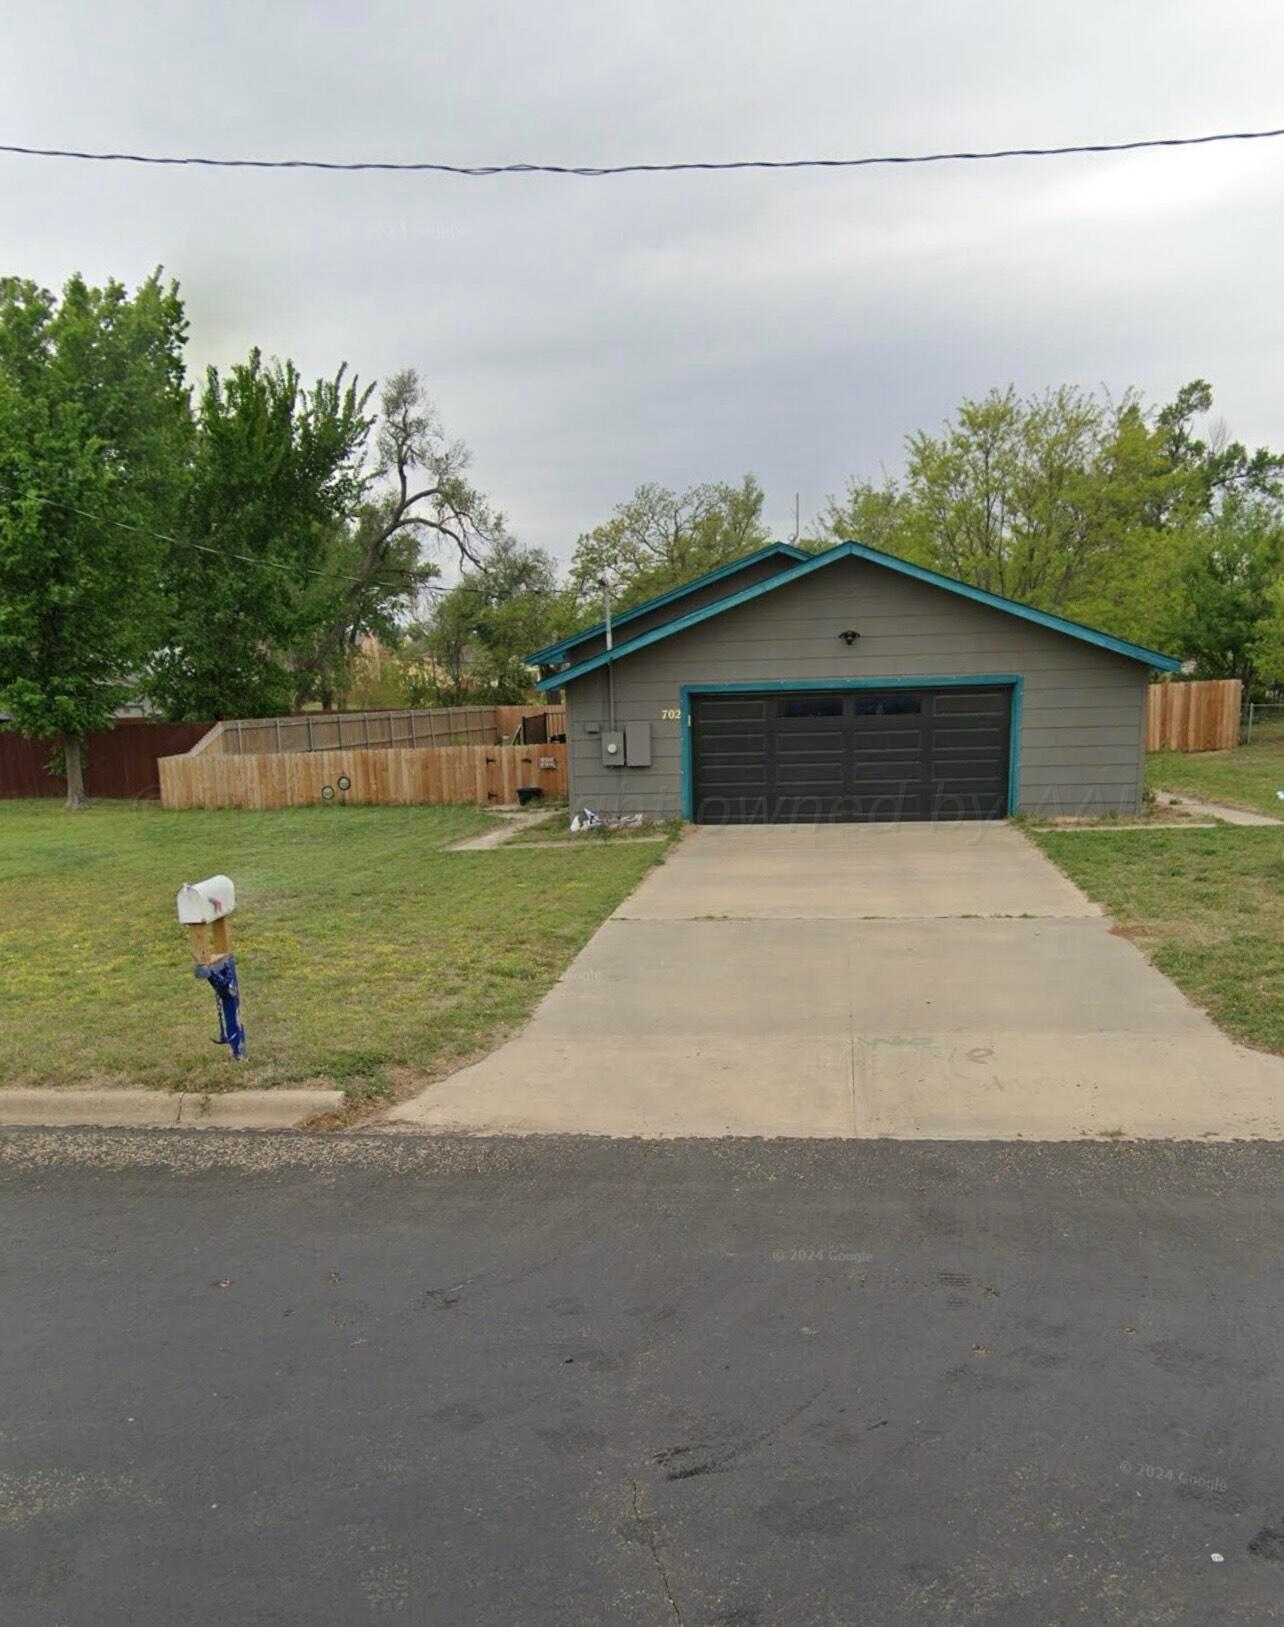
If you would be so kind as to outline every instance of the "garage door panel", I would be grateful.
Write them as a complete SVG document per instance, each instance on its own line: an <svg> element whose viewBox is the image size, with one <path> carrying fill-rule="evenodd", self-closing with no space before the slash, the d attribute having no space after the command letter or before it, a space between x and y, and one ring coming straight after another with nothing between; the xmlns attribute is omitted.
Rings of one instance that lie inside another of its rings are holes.
<svg viewBox="0 0 1284 1627"><path fill-rule="evenodd" d="M692 708L692 761L696 820L713 823L803 822L1001 818L1007 809L1010 690L897 689L805 692L694 698Z"/></svg>
<svg viewBox="0 0 1284 1627"><path fill-rule="evenodd" d="M933 782L930 794L935 801L967 799L987 808L999 805L1001 800L991 781L979 778L972 780L951 780ZM985 816L992 817L992 813Z"/></svg>
<svg viewBox="0 0 1284 1627"><path fill-rule="evenodd" d="M777 757L794 757L812 754L842 756L844 735L836 728L824 733L813 729L803 732L792 730L780 731L774 736Z"/></svg>
<svg viewBox="0 0 1284 1627"><path fill-rule="evenodd" d="M934 748L947 749L955 745L975 741L984 742L989 748L1002 743L1006 736L1006 725L998 723L979 723L971 719L959 721L947 726L938 721L929 731L929 736Z"/></svg>
<svg viewBox="0 0 1284 1627"><path fill-rule="evenodd" d="M786 696L779 698L777 705L777 718L782 725L801 720L841 718L844 714L844 697L840 694L815 694L800 696Z"/></svg>
<svg viewBox="0 0 1284 1627"><path fill-rule="evenodd" d="M956 764L943 769L938 764L934 768L931 783L935 785L960 786L972 787L979 786L997 788L992 770L987 764Z"/></svg>
<svg viewBox="0 0 1284 1627"><path fill-rule="evenodd" d="M969 779L981 778L997 784L993 759L988 757L967 755L955 757L936 757L931 764L931 775L934 780L944 780L964 778Z"/></svg>
<svg viewBox="0 0 1284 1627"><path fill-rule="evenodd" d="M858 753L853 759L853 789L859 791L873 781L881 779L920 779L926 777L926 768L922 752L906 753Z"/></svg>
<svg viewBox="0 0 1284 1627"><path fill-rule="evenodd" d="M869 771L861 773L853 788L856 795L882 794L891 789L923 787L930 783L928 776L917 765L909 771L896 771L883 764L877 771Z"/></svg>
<svg viewBox="0 0 1284 1627"><path fill-rule="evenodd" d="M768 777L765 766L766 760L762 752L738 755L728 754L724 756L703 759L702 765L702 778L706 781L717 778L731 770L747 769L754 773L766 783Z"/></svg>
<svg viewBox="0 0 1284 1627"><path fill-rule="evenodd" d="M937 764L947 764L956 762L973 761L986 763L993 769L999 757L1006 754L1001 751L999 742L988 744L984 742L969 741L956 744L936 745L930 754L930 760Z"/></svg>
<svg viewBox="0 0 1284 1627"><path fill-rule="evenodd" d="M707 751L726 750L752 750L760 752L764 749L768 736L765 731L754 725L744 725L735 729L721 720L702 730L702 748Z"/></svg>
<svg viewBox="0 0 1284 1627"><path fill-rule="evenodd" d="M925 733L920 729L904 729L891 727L883 729L871 729L861 726L851 730L851 739L857 749L878 752L897 749L904 751L918 751L922 749Z"/></svg>
<svg viewBox="0 0 1284 1627"><path fill-rule="evenodd" d="M709 723L720 721L764 721L767 714L767 697L740 697L728 698L716 697L706 699L700 706L701 717Z"/></svg>
<svg viewBox="0 0 1284 1627"><path fill-rule="evenodd" d="M835 764L827 769L804 769L787 765L778 766L775 780L776 786L793 794L841 794L844 788L844 777L842 764Z"/></svg>
<svg viewBox="0 0 1284 1627"><path fill-rule="evenodd" d="M936 717L1004 715L1007 711L1009 692L1005 690L971 691L964 689L932 691L932 712Z"/></svg>
<svg viewBox="0 0 1284 1627"><path fill-rule="evenodd" d="M720 765L716 773L707 775L705 782L708 789L713 790L725 787L741 788L748 787L759 787L765 790L767 782L763 770L763 765L759 763Z"/></svg>

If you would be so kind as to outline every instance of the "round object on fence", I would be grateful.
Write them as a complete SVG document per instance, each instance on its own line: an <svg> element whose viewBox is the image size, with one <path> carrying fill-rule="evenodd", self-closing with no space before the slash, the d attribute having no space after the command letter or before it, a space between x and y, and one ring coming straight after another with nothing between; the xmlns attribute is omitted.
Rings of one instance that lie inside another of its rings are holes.
<svg viewBox="0 0 1284 1627"><path fill-rule="evenodd" d="M351 787L351 779L346 775L340 775L337 780L337 785L340 791L348 791Z"/></svg>
<svg viewBox="0 0 1284 1627"><path fill-rule="evenodd" d="M321 795L322 799L328 801L333 800L335 793L334 788L329 785L324 785L321 790Z"/></svg>

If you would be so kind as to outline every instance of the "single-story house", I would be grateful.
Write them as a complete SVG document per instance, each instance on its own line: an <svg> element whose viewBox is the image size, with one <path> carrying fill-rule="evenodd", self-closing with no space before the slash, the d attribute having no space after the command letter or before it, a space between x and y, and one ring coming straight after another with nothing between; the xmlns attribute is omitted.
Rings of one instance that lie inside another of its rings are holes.
<svg viewBox="0 0 1284 1627"><path fill-rule="evenodd" d="M1174 658L989 592L857 542L845 542L816 555L783 543L766 547L613 618L610 641L603 623L533 653L542 692L565 690L571 804L604 812L686 817L702 823L991 819L1017 812L1062 816L1136 813L1142 800L1148 682L1152 670L1178 671Z"/></svg>

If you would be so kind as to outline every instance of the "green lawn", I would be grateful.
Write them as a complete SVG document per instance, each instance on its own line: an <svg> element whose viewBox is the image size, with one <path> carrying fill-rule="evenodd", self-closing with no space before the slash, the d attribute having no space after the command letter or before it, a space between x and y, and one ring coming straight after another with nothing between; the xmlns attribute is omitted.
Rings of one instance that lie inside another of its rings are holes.
<svg viewBox="0 0 1284 1627"><path fill-rule="evenodd" d="M56 802L0 802L0 1084L102 1083L209 1089L330 1081L360 1098L425 1081L494 1043L526 1014L604 918L666 851L659 845L604 844L591 856L553 851L442 853L442 845L493 826L483 809L322 807L263 813L236 811L165 812L156 807L104 804L71 816ZM186 932L175 919L174 895L181 882L227 872L239 889L234 934L250 1060L238 1067L210 1039L217 1031L215 996L192 976Z"/></svg>
<svg viewBox="0 0 1284 1627"><path fill-rule="evenodd" d="M1284 787L1284 742L1270 736L1261 742L1227 751L1202 753L1154 752L1147 756L1146 778L1149 787L1219 802L1284 817L1284 804L1275 794Z"/></svg>
<svg viewBox="0 0 1284 1627"><path fill-rule="evenodd" d="M1263 1049L1284 1052L1284 829L1225 827L1206 830L1168 830L1077 833L1031 830L1031 838L1092 898L1100 902L1134 942L1232 1037Z"/></svg>

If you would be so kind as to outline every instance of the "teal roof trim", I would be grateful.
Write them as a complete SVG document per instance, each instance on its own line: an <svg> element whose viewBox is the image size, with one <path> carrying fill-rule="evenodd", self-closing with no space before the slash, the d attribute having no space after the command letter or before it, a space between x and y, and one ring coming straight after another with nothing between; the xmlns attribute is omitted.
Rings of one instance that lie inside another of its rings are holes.
<svg viewBox="0 0 1284 1627"><path fill-rule="evenodd" d="M800 562L812 557L807 551L790 544L772 543L759 550L730 562L665 593L626 610L611 619L613 630L637 617L675 601L694 591L723 579L748 566L774 555L780 555ZM575 646L605 633L605 623L601 622L526 656L525 663L536 666L549 663L564 655Z"/></svg>
<svg viewBox="0 0 1284 1627"><path fill-rule="evenodd" d="M1179 671L1182 664L1179 658L1121 639L1095 628L987 591L865 545L848 541L838 546L851 550L853 556L881 565L1044 627L1095 645L1160 670Z"/></svg>
<svg viewBox="0 0 1284 1627"><path fill-rule="evenodd" d="M844 558L855 558L887 568L998 610L1163 671L1178 671L1182 662L1176 658L978 588L862 544L847 541L819 555L809 557L793 569L675 619L540 681L536 687L543 692L554 690L611 662L791 583Z"/></svg>

